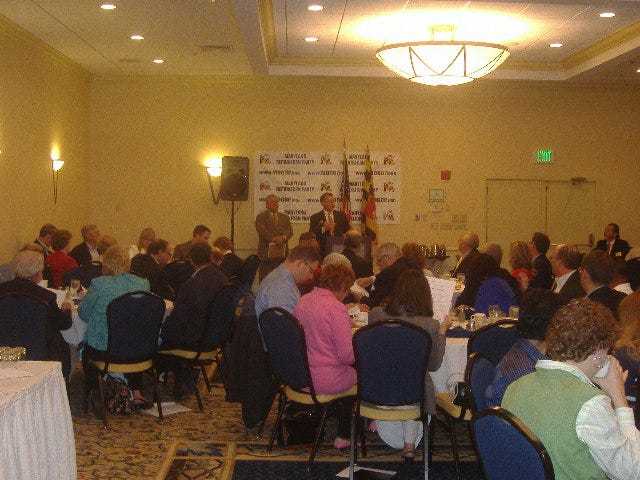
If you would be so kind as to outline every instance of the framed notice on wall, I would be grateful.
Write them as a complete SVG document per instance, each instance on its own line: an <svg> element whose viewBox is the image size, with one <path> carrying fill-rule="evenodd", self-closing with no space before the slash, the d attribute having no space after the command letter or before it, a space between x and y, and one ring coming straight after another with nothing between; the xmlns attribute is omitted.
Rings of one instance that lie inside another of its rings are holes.
<svg viewBox="0 0 640 480"><path fill-rule="evenodd" d="M280 202L279 211L288 214L293 223L308 223L311 215L321 210L320 197L325 192L331 192L336 200L336 209L340 211L341 186L343 174L343 152L273 151L258 151L254 157L254 216L264 210L266 196L273 194L278 195ZM377 224L400 224L400 197L401 185L400 154L393 152L371 152L370 157L376 201ZM364 152L347 152L347 161L350 189L352 225L359 225L366 158Z"/></svg>

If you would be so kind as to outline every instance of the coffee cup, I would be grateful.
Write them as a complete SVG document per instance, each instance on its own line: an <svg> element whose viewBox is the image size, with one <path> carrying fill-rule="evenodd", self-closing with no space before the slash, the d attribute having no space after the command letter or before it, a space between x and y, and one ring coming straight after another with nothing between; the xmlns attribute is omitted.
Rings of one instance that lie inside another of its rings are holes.
<svg viewBox="0 0 640 480"><path fill-rule="evenodd" d="M483 313L473 313L475 314L471 315L471 319L474 323L476 329L480 328L486 325L487 323L487 316Z"/></svg>

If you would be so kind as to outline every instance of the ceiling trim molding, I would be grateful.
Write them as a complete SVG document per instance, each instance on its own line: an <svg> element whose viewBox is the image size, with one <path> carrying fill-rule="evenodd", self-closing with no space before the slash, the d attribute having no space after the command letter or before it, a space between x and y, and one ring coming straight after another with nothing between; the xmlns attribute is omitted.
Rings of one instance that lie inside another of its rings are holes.
<svg viewBox="0 0 640 480"><path fill-rule="evenodd" d="M83 76L87 82L92 78L93 74L89 71L60 52L47 44L34 35L13 22L4 16L0 14L0 33L7 35L24 44L27 48L31 48L42 54L46 58L50 60L55 64L69 69Z"/></svg>

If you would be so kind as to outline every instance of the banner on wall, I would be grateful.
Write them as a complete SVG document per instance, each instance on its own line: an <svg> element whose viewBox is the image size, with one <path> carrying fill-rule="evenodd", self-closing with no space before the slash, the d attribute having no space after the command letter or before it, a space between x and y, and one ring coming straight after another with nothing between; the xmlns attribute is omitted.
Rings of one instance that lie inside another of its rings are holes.
<svg viewBox="0 0 640 480"><path fill-rule="evenodd" d="M289 215L293 223L308 223L311 215L321 210L320 197L325 192L331 192L336 200L336 208L340 210L341 184L343 176L343 152L260 151L255 153L254 162L254 217L265 209L265 197L273 193L280 198L279 211ZM377 218L377 224L400 224L401 161L400 154L393 152L370 152L370 158L374 181ZM352 217L352 225L359 225L361 219L360 210L365 170L366 152L347 152L346 157L347 161Z"/></svg>

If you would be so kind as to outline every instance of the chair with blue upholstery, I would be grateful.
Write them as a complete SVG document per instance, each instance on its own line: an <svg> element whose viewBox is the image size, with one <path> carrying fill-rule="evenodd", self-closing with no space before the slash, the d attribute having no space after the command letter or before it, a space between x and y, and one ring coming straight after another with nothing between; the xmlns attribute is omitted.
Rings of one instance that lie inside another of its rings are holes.
<svg viewBox="0 0 640 480"><path fill-rule="evenodd" d="M366 446L361 422L363 417L375 420L400 421L411 420L421 421L423 425L423 439L424 479L428 479L428 425L429 417L425 410L424 383L431 347L431 338L426 331L403 320L387 320L360 328L354 335L353 344L358 381L357 388L356 404L351 426L350 479L354 479L354 468L357 458L356 430L359 430L363 457L366 456Z"/></svg>
<svg viewBox="0 0 640 480"><path fill-rule="evenodd" d="M46 343L46 330L48 306L44 301L26 294L10 293L0 296L0 345L12 347L26 347L26 360L47 360Z"/></svg>
<svg viewBox="0 0 640 480"><path fill-rule="evenodd" d="M512 413L500 407L493 407L480 412L472 421L472 429L475 443L480 457L483 470L487 480L554 480L554 470L549 454L537 436Z"/></svg>
<svg viewBox="0 0 640 480"><path fill-rule="evenodd" d="M104 355L89 358L90 362L98 369L98 383L100 392L103 423L104 427L108 426L107 421L104 376L109 373L120 373L124 374L150 372L153 383L153 401L157 403L159 420L163 420L161 401L158 391L158 376L153 363L158 347L159 333L165 310L165 302L161 297L146 291L132 291L113 299L107 306L107 332L108 336L107 349ZM85 411L88 402L85 397ZM90 392L85 391L85 396Z"/></svg>
<svg viewBox="0 0 640 480"><path fill-rule="evenodd" d="M203 402L197 384L197 379L193 371L193 367L200 368L208 391L211 392L211 384L205 368L215 362L221 370L225 391L228 388L225 375L227 370L222 348L231 337L238 303L244 292L242 285L235 283L230 283L218 292L207 308L207 321L200 341L194 347L172 346L161 346L158 355L170 357L176 357L187 363L187 369L196 397L200 411L204 411Z"/></svg>
<svg viewBox="0 0 640 480"><path fill-rule="evenodd" d="M241 278L240 279L241 283L251 289L257 272L260 264L260 259L257 254L252 254L247 257L244 261Z"/></svg>
<svg viewBox="0 0 640 480"><path fill-rule="evenodd" d="M473 415L486 407L485 391L494 379L495 366L485 357L479 353L472 353L468 358L463 381L457 384L457 397L450 393L440 393L436 395L436 408L444 416L449 430L456 471L457 479L461 478L459 462L458 444L455 431L455 424L471 420ZM435 422L430 432L433 437L435 430Z"/></svg>
<svg viewBox="0 0 640 480"><path fill-rule="evenodd" d="M283 414L286 406L291 403L296 403L316 407L322 410L322 416L310 454L307 466L308 471L312 466L323 431L328 411L334 402L342 398L355 396L356 388L354 387L344 392L330 395L326 394L316 394L312 380L307 355L306 341L303 327L291 313L279 307L266 309L259 317L259 325L268 354L268 361L273 373L276 377L280 384L278 411L274 428L269 441L268 452L271 452L278 430L281 426Z"/></svg>
<svg viewBox="0 0 640 480"><path fill-rule="evenodd" d="M516 331L517 321L511 320L502 320L477 329L470 337L467 346L467 357L472 353L479 352L491 362L495 366L499 363L502 358L517 341L517 336Z"/></svg>

